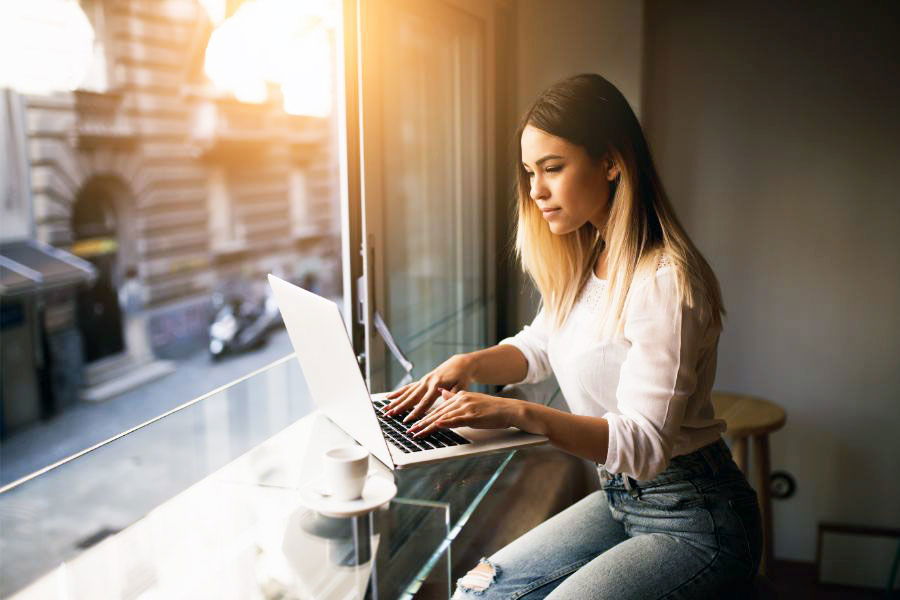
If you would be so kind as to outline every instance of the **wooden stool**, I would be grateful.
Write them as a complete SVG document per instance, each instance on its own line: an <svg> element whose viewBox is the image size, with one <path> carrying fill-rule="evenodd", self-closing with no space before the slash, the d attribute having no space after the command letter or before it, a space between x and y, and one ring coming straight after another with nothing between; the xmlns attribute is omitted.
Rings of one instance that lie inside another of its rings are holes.
<svg viewBox="0 0 900 600"><path fill-rule="evenodd" d="M770 488L770 455L768 434L782 428L786 420L786 413L781 407L769 401L752 396L714 391L712 397L716 417L723 419L727 424L726 434L733 441L731 446L735 461L741 470L755 485L759 500L763 532L763 548L760 572L765 575L773 557L773 542ZM753 438L754 454L754 475L751 479L747 471L749 443L749 438Z"/></svg>

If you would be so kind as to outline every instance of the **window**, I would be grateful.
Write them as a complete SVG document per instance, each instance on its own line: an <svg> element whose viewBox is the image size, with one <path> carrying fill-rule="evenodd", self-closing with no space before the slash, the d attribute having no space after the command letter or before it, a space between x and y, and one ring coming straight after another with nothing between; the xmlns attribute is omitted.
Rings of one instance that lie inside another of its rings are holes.
<svg viewBox="0 0 900 600"><path fill-rule="evenodd" d="M6 210L0 243L2 249L3 381L1 486L274 362L292 351L285 331L274 326L266 342L213 344L215 315L233 310L240 324L251 321L265 301L268 271L301 283L341 303L342 293L337 74L340 2L185 0L104 2L100 0L33 0L0 4L0 47L16 60L1 69L0 142L8 159L0 174ZM40 272L52 259L65 266L54 290L39 284ZM75 415L89 415L91 427L72 424ZM53 443L28 443L39 438Z"/></svg>
<svg viewBox="0 0 900 600"><path fill-rule="evenodd" d="M88 17L94 32L91 56L87 73L81 81L80 88L97 92L106 92L111 88L107 49L108 45L107 39L109 33L106 24L106 4L101 0L85 0L82 4L83 9Z"/></svg>
<svg viewBox="0 0 900 600"><path fill-rule="evenodd" d="M383 390L410 376L418 377L447 356L486 345L493 335L494 225L493 5L461 0L302 3L277 0L242 2L167 0L152 9L139 0L112 3L39 0L48 15L2 6L0 17L38 41L34 65L56 51L64 30L85 59L76 82L61 77L53 90L9 79L3 143L22 168L3 171L20 207L23 240L70 266L73 275L50 294L39 285L14 287L28 267L2 272L3 323L33 359L26 365L3 361L4 398L0 484L8 483L251 372L292 352L286 332L275 327L264 344L235 343L224 322L255 318L268 290L264 274L272 272L340 303L372 390ZM409 374L388 348L375 324L381 320L415 366ZM67 426L75 405L92 416L90 428ZM3 228L4 265L13 260L10 234ZM38 435L55 443L30 446L25 438ZM362 37L342 35L362 22Z"/></svg>
<svg viewBox="0 0 900 600"><path fill-rule="evenodd" d="M301 238L313 232L312 213L306 171L302 168L296 166L291 169L289 176L289 188L291 212L291 222L293 235Z"/></svg>
<svg viewBox="0 0 900 600"><path fill-rule="evenodd" d="M235 218L233 202L230 192L225 167L220 164L210 167L209 174L208 205L210 229L210 246L214 252L227 252L228 250L242 248L245 242L245 229L235 222Z"/></svg>
<svg viewBox="0 0 900 600"><path fill-rule="evenodd" d="M407 373L374 330L376 314L383 318L400 348L415 365L412 376L419 377L450 355L485 347L492 336L494 306L491 299L495 265L490 250L494 245L495 206L491 170L495 135L492 124L493 88L487 76L493 69L493 9L490 3L450 2L434 0L410 3L387 1L364 4L361 14L363 69L361 87L363 231L359 239L366 240L361 271L365 278L365 346L368 378L373 389L393 388Z"/></svg>

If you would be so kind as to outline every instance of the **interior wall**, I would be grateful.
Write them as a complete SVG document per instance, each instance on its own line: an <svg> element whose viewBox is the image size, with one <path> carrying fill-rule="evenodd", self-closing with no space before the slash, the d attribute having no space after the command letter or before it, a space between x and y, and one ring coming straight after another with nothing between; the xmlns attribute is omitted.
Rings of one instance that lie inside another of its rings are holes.
<svg viewBox="0 0 900 600"><path fill-rule="evenodd" d="M518 0L515 4L516 33L514 122L511 133L541 91L555 82L571 75L588 72L599 73L616 85L628 100L637 116L641 116L643 25L644 0L570 0L552 3L535 0ZM507 291L506 306L513 309L506 321L507 329L503 334L513 333L534 318L539 298L514 261ZM509 220L515 203L510 181L505 200L505 214ZM506 239L510 237L511 223L506 223ZM516 140L510 140L513 149Z"/></svg>
<svg viewBox="0 0 900 600"><path fill-rule="evenodd" d="M900 82L896 65L900 50L900 4L888 2L809 2L775 3L702 1L688 3L648 0L645 9L644 125L664 184L687 229L718 274L729 313L720 345L716 388L760 395L778 403L788 411L786 428L771 436L773 469L789 471L797 480L796 496L774 501L775 555L782 559L814 560L816 524L821 520L900 527L900 481L896 467L900 452L900 161Z"/></svg>
<svg viewBox="0 0 900 600"><path fill-rule="evenodd" d="M556 81L578 73L593 72L601 74L617 86L631 103L634 111L640 118L643 3L626 0L571 0L550 5L546 1L530 0L518 0L517 9L519 14L517 46L518 50L517 83L518 113L523 114L541 91Z"/></svg>

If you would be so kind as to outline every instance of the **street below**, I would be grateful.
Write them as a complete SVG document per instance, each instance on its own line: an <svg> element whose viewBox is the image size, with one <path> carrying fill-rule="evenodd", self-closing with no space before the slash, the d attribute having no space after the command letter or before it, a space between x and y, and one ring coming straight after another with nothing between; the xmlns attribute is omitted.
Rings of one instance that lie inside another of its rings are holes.
<svg viewBox="0 0 900 600"><path fill-rule="evenodd" d="M0 447L0 485L5 485L134 427L276 361L293 351L286 330L280 329L271 334L266 345L258 350L228 357L213 363L206 349L178 362L175 372L106 401L97 403L81 402L48 420L29 427L10 436Z"/></svg>

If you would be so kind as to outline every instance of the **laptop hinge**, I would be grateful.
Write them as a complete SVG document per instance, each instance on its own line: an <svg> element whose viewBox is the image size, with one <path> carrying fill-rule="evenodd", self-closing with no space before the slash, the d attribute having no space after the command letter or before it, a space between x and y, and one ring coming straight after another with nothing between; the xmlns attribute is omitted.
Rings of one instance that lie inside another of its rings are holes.
<svg viewBox="0 0 900 600"><path fill-rule="evenodd" d="M357 286L356 303L356 320L359 325L365 326L365 278L361 276L356 279ZM366 354L364 349L356 355L357 362L364 376L366 372Z"/></svg>

